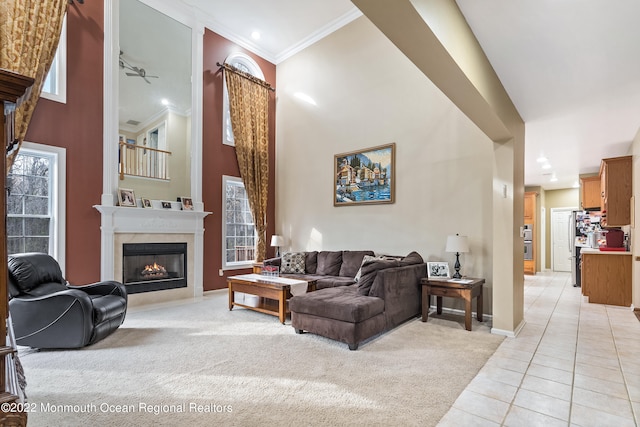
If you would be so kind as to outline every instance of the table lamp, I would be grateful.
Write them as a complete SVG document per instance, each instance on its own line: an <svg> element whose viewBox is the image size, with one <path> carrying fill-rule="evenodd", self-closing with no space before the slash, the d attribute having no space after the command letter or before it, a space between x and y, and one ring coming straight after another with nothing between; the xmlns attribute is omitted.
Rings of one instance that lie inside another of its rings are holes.
<svg viewBox="0 0 640 427"><path fill-rule="evenodd" d="M459 272L461 266L459 260L459 254L469 252L468 237L456 234L448 236L446 246L446 252L456 253L455 273L452 277L455 279L463 278Z"/></svg>
<svg viewBox="0 0 640 427"><path fill-rule="evenodd" d="M280 252L279 248L285 244L284 237L279 235L273 235L271 241L271 245L272 247L276 247L276 252L275 256L280 258Z"/></svg>

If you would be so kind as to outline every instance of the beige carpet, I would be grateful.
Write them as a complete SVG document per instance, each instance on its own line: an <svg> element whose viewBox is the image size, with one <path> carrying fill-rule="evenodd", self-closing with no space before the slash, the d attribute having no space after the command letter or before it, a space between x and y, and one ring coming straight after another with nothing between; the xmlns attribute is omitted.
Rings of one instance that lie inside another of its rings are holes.
<svg viewBox="0 0 640 427"><path fill-rule="evenodd" d="M71 351L36 351L21 347L20 354L28 380L27 392L30 404L29 426L98 426L257 425L298 426L303 425L432 426L436 424L502 341L502 337L489 334L487 326L474 322L474 332L464 331L462 316L446 316L423 323L415 319L360 346L358 351L349 351L346 345L310 334L297 335L289 324L282 326L275 317L238 308L228 312L226 291L216 291L197 302L130 311L120 329L104 340L88 348Z"/></svg>

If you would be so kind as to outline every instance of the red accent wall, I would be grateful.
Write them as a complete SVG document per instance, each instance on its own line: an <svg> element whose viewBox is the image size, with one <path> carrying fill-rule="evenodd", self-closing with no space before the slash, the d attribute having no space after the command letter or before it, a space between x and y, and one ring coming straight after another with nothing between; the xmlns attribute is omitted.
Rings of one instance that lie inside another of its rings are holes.
<svg viewBox="0 0 640 427"><path fill-rule="evenodd" d="M26 137L27 141L67 148L66 256L66 277L71 283L78 284L94 282L100 280L100 214L93 206L101 203L102 184L103 148L103 2L95 0L69 6L67 21L67 103L63 104L44 99L40 100L36 108ZM206 29L204 36L203 111L203 199L206 211L214 212L204 220L204 290L226 288L226 278L219 276L218 271L222 266L222 175L240 176L234 148L222 144L222 75L215 62L222 62L232 52L241 51L249 55L260 65L267 81L274 85L276 72L275 65L241 48L232 42ZM275 229L275 94L272 94L269 107L270 147L270 181L267 237L268 241ZM228 274L247 273L243 270L233 270ZM267 256L273 256L274 250L269 246Z"/></svg>
<svg viewBox="0 0 640 427"><path fill-rule="evenodd" d="M26 137L27 141L66 148L67 162L66 191L66 277L72 284L84 284L100 280L100 213L91 206L100 204L102 191L103 101L103 1L89 1L82 5L69 5L67 20L67 103L63 104L41 98L34 112Z"/></svg>
<svg viewBox="0 0 640 427"><path fill-rule="evenodd" d="M240 176L234 148L222 143L222 133L223 75L216 63L222 63L230 53L241 52L252 57L262 69L266 80L273 85L275 84L276 70L275 65L241 48L232 42L206 29L204 36L203 81L203 196L205 210L214 212L205 218L204 225L204 290L218 289L226 287L226 276L247 273L245 270L236 270L226 271L224 277L219 277L219 271L222 267L222 175ZM270 187L268 199L267 228L267 257L273 256L274 252L269 245L271 236L275 230L275 94L272 92L269 107L269 173Z"/></svg>

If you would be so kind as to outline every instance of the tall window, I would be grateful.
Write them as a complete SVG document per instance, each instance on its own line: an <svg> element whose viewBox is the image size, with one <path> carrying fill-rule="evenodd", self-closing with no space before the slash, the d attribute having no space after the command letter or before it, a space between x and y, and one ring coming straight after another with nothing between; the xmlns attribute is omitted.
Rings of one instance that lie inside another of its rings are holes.
<svg viewBox="0 0 640 427"><path fill-rule="evenodd" d="M254 223L244 185L240 178L227 176L223 176L223 233L224 237L223 250L223 268L229 269L238 268L244 268L251 264L255 261L255 253L256 235Z"/></svg>
<svg viewBox="0 0 640 427"><path fill-rule="evenodd" d="M240 53L230 54L224 62L240 70L250 74L260 79L264 80L264 75L256 62L250 56ZM229 106L228 91L227 93L226 79L223 79L223 144L234 146L235 145L231 122Z"/></svg>
<svg viewBox="0 0 640 427"><path fill-rule="evenodd" d="M7 245L8 253L43 252L54 256L62 266L64 257L64 190L64 179L65 159L64 149L25 142L19 152L7 178L9 193L7 204Z"/></svg>
<svg viewBox="0 0 640 427"><path fill-rule="evenodd" d="M46 77L42 88L41 97L63 103L66 103L66 64L67 60L66 49L66 14L63 21L63 24L59 44L49 72Z"/></svg>

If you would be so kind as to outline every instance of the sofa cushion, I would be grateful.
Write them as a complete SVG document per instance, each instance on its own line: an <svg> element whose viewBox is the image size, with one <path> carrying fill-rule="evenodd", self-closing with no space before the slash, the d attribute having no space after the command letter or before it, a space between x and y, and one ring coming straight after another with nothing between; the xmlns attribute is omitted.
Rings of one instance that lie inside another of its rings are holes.
<svg viewBox="0 0 640 427"><path fill-rule="evenodd" d="M330 288L293 297L290 301L291 312L301 313L353 323L362 322L379 314L384 311L384 301L379 298L359 295L353 287L348 286L342 287Z"/></svg>
<svg viewBox="0 0 640 427"><path fill-rule="evenodd" d="M349 277L354 278L359 270L363 260L364 256L369 256L374 255L373 251L350 251L346 250L342 252L342 264L340 269L339 276L345 277Z"/></svg>
<svg viewBox="0 0 640 427"><path fill-rule="evenodd" d="M310 274L316 274L317 268L317 263L318 253L317 251L314 251L310 252L306 252L305 263L305 273Z"/></svg>
<svg viewBox="0 0 640 427"><path fill-rule="evenodd" d="M378 271L383 269L396 267L399 265L399 261L391 259L385 259L381 260L375 260L362 266L361 275L360 279L358 282L357 292L361 295L368 295L372 286Z"/></svg>
<svg viewBox="0 0 640 427"><path fill-rule="evenodd" d="M328 276L316 276L317 278L316 289L322 289L334 287L339 287L351 285L355 283L354 279L350 277Z"/></svg>
<svg viewBox="0 0 640 427"><path fill-rule="evenodd" d="M318 253L317 262L317 267L316 274L321 275L335 276L339 276L339 274L342 262L342 251L322 251Z"/></svg>
<svg viewBox="0 0 640 427"><path fill-rule="evenodd" d="M284 253L282 257L280 272L284 274L305 274L305 252L290 252L288 253Z"/></svg>

